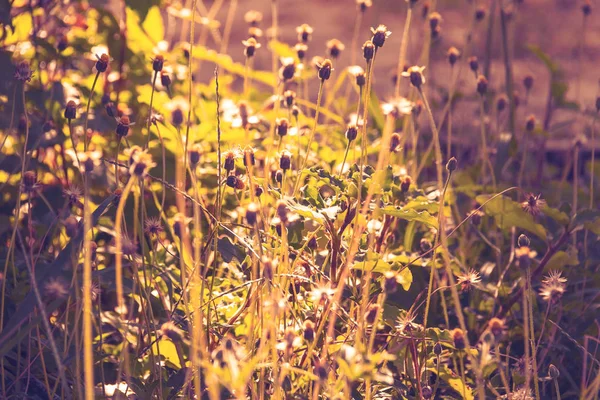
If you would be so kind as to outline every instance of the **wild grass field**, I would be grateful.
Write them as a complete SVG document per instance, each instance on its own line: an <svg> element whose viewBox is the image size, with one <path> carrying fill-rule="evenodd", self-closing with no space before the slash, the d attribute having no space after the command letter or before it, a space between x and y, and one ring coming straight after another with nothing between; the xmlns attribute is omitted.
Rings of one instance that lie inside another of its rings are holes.
<svg viewBox="0 0 600 400"><path fill-rule="evenodd" d="M0 17L0 399L366 399L599 399L600 389L600 206L597 126L600 103L597 68L600 28L592 2L579 0L303 0L127 0L95 1L1 0Z"/></svg>

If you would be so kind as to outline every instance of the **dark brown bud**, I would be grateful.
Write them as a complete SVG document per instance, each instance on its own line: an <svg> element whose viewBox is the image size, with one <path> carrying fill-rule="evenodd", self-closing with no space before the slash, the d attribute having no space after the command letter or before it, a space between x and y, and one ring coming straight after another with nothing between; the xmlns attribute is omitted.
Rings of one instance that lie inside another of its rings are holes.
<svg viewBox="0 0 600 400"><path fill-rule="evenodd" d="M308 48L304 43L297 43L294 48L296 51L297 56L300 61L302 62L304 59L306 55Z"/></svg>
<svg viewBox="0 0 600 400"><path fill-rule="evenodd" d="M22 181L23 186L25 190L29 192L34 190L37 184L37 173L34 171L26 171L23 176Z"/></svg>
<svg viewBox="0 0 600 400"><path fill-rule="evenodd" d="M464 350L466 346L465 337L464 333L461 329L457 328L451 332L454 345L454 347L458 350Z"/></svg>
<svg viewBox="0 0 600 400"><path fill-rule="evenodd" d="M130 120L128 116L124 115L119 119L116 130L117 136L120 138L126 137L128 135L130 126Z"/></svg>
<svg viewBox="0 0 600 400"><path fill-rule="evenodd" d="M494 335L495 340L499 340L502 336L505 328L504 321L495 317L490 320L489 324L489 328L490 332Z"/></svg>
<svg viewBox="0 0 600 400"><path fill-rule="evenodd" d="M256 224L257 223L258 209L257 205L254 203L250 203L247 208L246 210L246 214L245 215L247 223L252 226Z"/></svg>
<svg viewBox="0 0 600 400"><path fill-rule="evenodd" d="M486 15L486 9L484 6L480 5L481 6L478 6L475 12L475 17L476 21L480 21L484 19Z"/></svg>
<svg viewBox="0 0 600 400"><path fill-rule="evenodd" d="M227 178L226 182L227 186L231 187L232 188L236 188L238 184L238 178L234 175L229 175Z"/></svg>
<svg viewBox="0 0 600 400"><path fill-rule="evenodd" d="M69 120L76 119L76 114L77 106L75 102L71 100L67 104L65 109L64 114L65 119Z"/></svg>
<svg viewBox="0 0 600 400"><path fill-rule="evenodd" d="M288 90L284 92L284 98L286 106L289 108L293 106L295 102L296 97L296 93L295 92L291 90Z"/></svg>
<svg viewBox="0 0 600 400"><path fill-rule="evenodd" d="M442 351L442 347L440 343L438 342L437 341L433 348L433 351L436 356L437 356L441 355Z"/></svg>
<svg viewBox="0 0 600 400"><path fill-rule="evenodd" d="M500 96L499 96L496 103L496 107L498 112L502 112L506 107L508 102L506 95L502 95Z"/></svg>
<svg viewBox="0 0 600 400"><path fill-rule="evenodd" d="M67 235L71 238L72 238L77 234L78 230L79 224L77 220L74 216L69 216L64 222L65 230Z"/></svg>
<svg viewBox="0 0 600 400"><path fill-rule="evenodd" d="M591 5L589 1L590 0L587 0L582 6L582 11L584 16L587 16L591 14L592 10Z"/></svg>
<svg viewBox="0 0 600 400"><path fill-rule="evenodd" d="M488 81L486 77L482 75L479 75L477 79L477 91L482 97L486 94L488 87Z"/></svg>
<svg viewBox="0 0 600 400"><path fill-rule="evenodd" d="M375 46L372 41L369 40L364 43L363 48L363 55L366 61L368 62L373 59L375 52Z"/></svg>
<svg viewBox="0 0 600 400"><path fill-rule="evenodd" d="M458 61L460 54L460 52L454 47L450 47L450 48L447 53L448 59L449 64L452 66Z"/></svg>
<svg viewBox="0 0 600 400"><path fill-rule="evenodd" d="M448 161L446 165L446 168L448 172L452 172L456 170L457 168L457 160L455 157L451 157Z"/></svg>
<svg viewBox="0 0 600 400"><path fill-rule="evenodd" d="M441 20L441 16L439 13L435 12L434 12L429 15L429 21L430 29L433 31L438 27L439 23Z"/></svg>
<svg viewBox="0 0 600 400"><path fill-rule="evenodd" d="M400 188L403 193L407 193L409 191L412 180L410 176L406 176L401 179Z"/></svg>
<svg viewBox="0 0 600 400"><path fill-rule="evenodd" d="M530 239L525 234L521 234L518 238L518 239L517 243L519 247L529 247L530 245Z"/></svg>
<svg viewBox="0 0 600 400"><path fill-rule="evenodd" d="M172 83L170 75L166 72L165 71L161 71L160 80L161 78L161 83L164 87L168 88L171 84Z"/></svg>
<svg viewBox="0 0 600 400"><path fill-rule="evenodd" d="M194 167L199 163L202 152L202 148L199 144L195 144L189 152L189 156L190 164L193 168Z"/></svg>
<svg viewBox="0 0 600 400"><path fill-rule="evenodd" d="M476 56L473 56L468 59L470 69L474 72L477 73L479 66L478 60Z"/></svg>
<svg viewBox="0 0 600 400"><path fill-rule="evenodd" d="M333 70L332 66L332 62L328 59L325 59L319 66L319 68L318 75L320 79L324 81L329 79L331 75L332 70Z"/></svg>
<svg viewBox="0 0 600 400"><path fill-rule="evenodd" d="M171 121L172 125L176 127L180 127L183 124L184 120L184 116L183 112L180 108L176 108L172 111L171 116Z"/></svg>
<svg viewBox="0 0 600 400"><path fill-rule="evenodd" d="M286 64L281 68L280 72L280 76L283 81L287 81L293 79L296 73L296 67L294 63L288 63L290 64Z"/></svg>
<svg viewBox="0 0 600 400"><path fill-rule="evenodd" d="M105 109L108 116L112 118L115 118L117 114L116 108L114 104L115 103L110 102L105 105Z"/></svg>
<svg viewBox="0 0 600 400"><path fill-rule="evenodd" d="M533 131L535 128L536 120L534 115L531 115L527 117L526 124L526 130L529 132Z"/></svg>
<svg viewBox="0 0 600 400"><path fill-rule="evenodd" d="M356 125L357 124L352 123L347 126L346 134L345 132L346 139L350 142L356 139L358 133L358 129Z"/></svg>
<svg viewBox="0 0 600 400"><path fill-rule="evenodd" d="M312 342L315 338L314 322L307 320L303 322L303 335L304 339L308 342Z"/></svg>
<svg viewBox="0 0 600 400"><path fill-rule="evenodd" d="M280 161L280 167L284 172L290 169L291 167L291 156L289 152L285 151L281 154Z"/></svg>
<svg viewBox="0 0 600 400"><path fill-rule="evenodd" d="M426 253L432 250L432 245L431 241L425 238L422 238L420 241L420 249L422 253Z"/></svg>
<svg viewBox="0 0 600 400"><path fill-rule="evenodd" d="M387 28L385 25L379 25L376 29L371 28L372 34L373 32L372 42L376 48L379 48L383 46L387 38L392 33L387 30Z"/></svg>
<svg viewBox="0 0 600 400"><path fill-rule="evenodd" d="M250 165L254 166L256 161L255 158L254 150L252 148L248 148L244 150L244 156L243 160L244 166L246 166Z"/></svg>
<svg viewBox="0 0 600 400"><path fill-rule="evenodd" d="M391 152L396 152L400 149L399 148L401 142L401 138L400 134L395 132L396 133L393 133L390 139L390 143L389 150Z"/></svg>
<svg viewBox="0 0 600 400"><path fill-rule="evenodd" d="M389 271L384 274L384 278L382 286L382 288L387 295L391 294L397 291L398 287L398 277L395 272L391 271Z"/></svg>
<svg viewBox="0 0 600 400"><path fill-rule="evenodd" d="M286 118L278 118L276 121L276 131L279 136L282 137L286 136L288 134L289 122Z"/></svg>
<svg viewBox="0 0 600 400"><path fill-rule="evenodd" d="M523 80L523 84L526 90L529 91L532 89L534 83L534 79L533 76L529 75L527 75Z"/></svg>
<svg viewBox="0 0 600 400"><path fill-rule="evenodd" d="M97 57L97 61L95 65L97 71L101 73L106 71L107 70L110 59L108 55L103 53L100 57L96 56Z"/></svg>
<svg viewBox="0 0 600 400"><path fill-rule="evenodd" d="M153 65L153 70L156 72L160 72L163 70L164 62L164 57L161 55L157 55L153 60L152 67Z"/></svg>
<svg viewBox="0 0 600 400"><path fill-rule="evenodd" d="M224 168L227 172L231 172L235 167L235 154L232 152L228 152L225 156L224 164Z"/></svg>
<svg viewBox="0 0 600 400"><path fill-rule="evenodd" d="M255 186L255 195L256 197L260 197L263 193L264 190L263 189L261 186Z"/></svg>

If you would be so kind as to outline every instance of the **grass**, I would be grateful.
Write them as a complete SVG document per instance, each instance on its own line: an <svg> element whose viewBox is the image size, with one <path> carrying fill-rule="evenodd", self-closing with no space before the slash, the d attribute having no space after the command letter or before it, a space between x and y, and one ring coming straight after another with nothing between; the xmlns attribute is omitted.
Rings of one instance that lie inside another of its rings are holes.
<svg viewBox="0 0 600 400"><path fill-rule="evenodd" d="M586 59L579 45L576 100L568 99L568 71L549 56L552 49L528 46L540 62L531 62L530 71L547 68L551 76L543 124L535 124L536 91L528 87L526 104L517 104L516 17L524 8L493 1L491 11L476 5L451 5L471 18L461 48L447 51L445 31L454 27L440 15L449 5L410 1L398 8L397 26L367 25L388 5L348 0L350 66L344 64L339 42L321 59L316 38L320 28L295 19L296 31L287 26L287 3L271 0L264 26L259 12L246 15L247 26L238 24L247 2L187 2L179 8L139 8L125 3L123 17L93 7L13 6L8 17L14 25L0 41L0 54L12 68L1 94L0 147L2 300L0 304L0 398L287 399L598 399L600 372L597 308L600 301L597 172L595 132L600 103L585 104L581 75ZM563 126L549 117L557 113L571 113L578 140L556 160L545 149ZM386 60L394 60L397 81L383 86ZM238 52L237 35L248 28L254 37ZM574 31L583 37L592 28L587 7L584 26ZM311 11L327 13L327 7L306 2ZM490 107L503 95L505 112ZM502 71L492 73L493 60L501 60ZM475 55L484 60L483 72L472 60ZM477 122L464 125L464 114ZM298 43L284 41L298 33ZM66 21L88 21L66 27Z"/></svg>

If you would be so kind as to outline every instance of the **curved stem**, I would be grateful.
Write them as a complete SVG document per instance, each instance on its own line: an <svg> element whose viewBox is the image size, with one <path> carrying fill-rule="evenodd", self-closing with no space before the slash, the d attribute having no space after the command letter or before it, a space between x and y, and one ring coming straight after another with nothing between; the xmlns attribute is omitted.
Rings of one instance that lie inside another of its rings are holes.
<svg viewBox="0 0 600 400"><path fill-rule="evenodd" d="M98 70L97 72L94 79L91 90L88 100L86 108L86 115L84 125L84 151L87 151L88 147L88 140L87 133L89 116L89 112L92 98L94 94L95 88L100 73Z"/></svg>

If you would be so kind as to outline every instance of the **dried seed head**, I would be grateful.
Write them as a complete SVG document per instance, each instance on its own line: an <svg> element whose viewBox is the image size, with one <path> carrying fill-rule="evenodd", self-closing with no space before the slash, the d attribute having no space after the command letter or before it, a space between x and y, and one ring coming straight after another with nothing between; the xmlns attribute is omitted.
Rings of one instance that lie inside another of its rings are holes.
<svg viewBox="0 0 600 400"><path fill-rule="evenodd" d="M420 89L422 85L426 83L426 80L423 74L425 67L413 66L407 69L407 71L402 72L401 75L409 78L411 83L415 88Z"/></svg>
<svg viewBox="0 0 600 400"><path fill-rule="evenodd" d="M352 123L348 124L347 129L345 133L345 136L348 141L351 142L356 139L358 133L358 129L356 124L355 123Z"/></svg>
<svg viewBox="0 0 600 400"><path fill-rule="evenodd" d="M329 56L333 59L337 59L341 53L345 48L344 44L339 40L337 39L330 39L326 44L327 49Z"/></svg>
<svg viewBox="0 0 600 400"><path fill-rule="evenodd" d="M302 62L304 59L306 55L307 49L308 51L308 47L306 44L302 43L297 43L294 47L294 49L296 52L298 59Z"/></svg>
<svg viewBox="0 0 600 400"><path fill-rule="evenodd" d="M452 338L454 345L454 347L458 350L462 350L466 347L464 331L459 328L455 328L451 333Z"/></svg>
<svg viewBox="0 0 600 400"><path fill-rule="evenodd" d="M257 205L255 203L251 203L247 206L245 215L248 225L254 226L257 223L258 209Z"/></svg>
<svg viewBox="0 0 600 400"><path fill-rule="evenodd" d="M65 109L64 114L65 119L69 120L76 119L76 115L77 107L76 103L72 100L70 100L66 105Z"/></svg>
<svg viewBox="0 0 600 400"><path fill-rule="evenodd" d="M409 190L412 183L412 179L409 175L405 176L401 179L400 188L403 193L407 193Z"/></svg>
<svg viewBox="0 0 600 400"><path fill-rule="evenodd" d="M270 281L272 281L274 274L272 261L265 256L262 261L263 267L262 272L262 276L265 280Z"/></svg>
<svg viewBox="0 0 600 400"><path fill-rule="evenodd" d="M165 71L163 70L161 73L160 77L162 86L166 87L164 88L169 88L169 87L171 84L172 83L170 75Z"/></svg>
<svg viewBox="0 0 600 400"><path fill-rule="evenodd" d="M441 15L437 12L434 12L429 15L429 21L430 29L433 31L438 27L440 22L442 19Z"/></svg>
<svg viewBox="0 0 600 400"><path fill-rule="evenodd" d="M44 285L44 295L51 299L59 299L66 298L69 293L69 289L68 282L62 278L58 277L56 278L50 278Z"/></svg>
<svg viewBox="0 0 600 400"><path fill-rule="evenodd" d="M493 335L496 341L497 341L501 338L504 333L505 329L505 325L503 320L494 317L490 320L489 325L489 329L490 331Z"/></svg>
<svg viewBox="0 0 600 400"><path fill-rule="evenodd" d="M129 129L132 124L131 125L130 119L127 115L123 115L118 121L116 129L116 133L119 138L123 138L127 136L129 132Z"/></svg>
<svg viewBox="0 0 600 400"><path fill-rule="evenodd" d="M280 79L284 81L288 81L294 78L296 74L296 66L293 58L282 58L282 66L279 71L279 75Z"/></svg>
<svg viewBox="0 0 600 400"><path fill-rule="evenodd" d="M477 78L477 92L482 96L483 96L487 93L488 85L488 81L486 77L480 74Z"/></svg>
<svg viewBox="0 0 600 400"><path fill-rule="evenodd" d="M288 208L285 202L279 200L276 206L276 213L280 220L285 224L288 220Z"/></svg>
<svg viewBox="0 0 600 400"><path fill-rule="evenodd" d="M160 72L163 70L164 62L164 58L162 55L158 55L151 61L153 61L152 65L155 72Z"/></svg>
<svg viewBox="0 0 600 400"><path fill-rule="evenodd" d="M470 57L469 57L468 61L470 69L475 73L477 73L479 66L478 59L476 56L472 56Z"/></svg>
<svg viewBox="0 0 600 400"><path fill-rule="evenodd" d="M592 10L590 2L590 0L586 0L586 1L582 6L582 12L584 16L585 17L586 17L591 14Z"/></svg>
<svg viewBox="0 0 600 400"><path fill-rule="evenodd" d="M235 167L235 162L236 154L234 151L230 150L224 153L224 168L228 173L232 171Z"/></svg>
<svg viewBox="0 0 600 400"><path fill-rule="evenodd" d="M448 161L446 165L446 168L448 172L452 172L456 170L457 168L457 160L455 157L451 157Z"/></svg>
<svg viewBox="0 0 600 400"><path fill-rule="evenodd" d="M28 193L32 193L33 192L37 189L38 185L37 173L34 171L26 171L23 176L22 181L23 190Z"/></svg>
<svg viewBox="0 0 600 400"><path fill-rule="evenodd" d="M455 66L454 65L458 60L460 56L460 54L459 50L455 47L450 47L447 53L448 61L451 66Z"/></svg>
<svg viewBox="0 0 600 400"><path fill-rule="evenodd" d="M291 154L289 151L285 150L281 153L280 160L280 167L284 172L290 169L291 167Z"/></svg>
<svg viewBox="0 0 600 400"><path fill-rule="evenodd" d="M259 197L263 194L264 190L262 187L257 185L256 187L255 185L255 196L261 198Z"/></svg>
<svg viewBox="0 0 600 400"><path fill-rule="evenodd" d="M535 129L536 119L534 115L531 115L527 117L526 122L526 130L529 132L533 131Z"/></svg>
<svg viewBox="0 0 600 400"><path fill-rule="evenodd" d="M438 342L436 342L433 348L433 351L436 356L437 356L441 355L442 351L442 347L440 343Z"/></svg>
<svg viewBox="0 0 600 400"><path fill-rule="evenodd" d="M486 9L483 5L479 5L476 10L475 13L475 19L476 21L480 21L484 19L486 15Z"/></svg>
<svg viewBox="0 0 600 400"><path fill-rule="evenodd" d="M400 149L401 137L399 133L395 132L390 138L390 142L389 151L395 153Z"/></svg>
<svg viewBox="0 0 600 400"><path fill-rule="evenodd" d="M228 186L235 189L238 185L238 181L239 179L237 176L233 175L229 175L226 180L226 182L227 186Z"/></svg>
<svg viewBox="0 0 600 400"><path fill-rule="evenodd" d="M290 108L295 104L296 94L297 93L291 90L288 90L284 92L284 100L287 107Z"/></svg>
<svg viewBox="0 0 600 400"><path fill-rule="evenodd" d="M279 136L282 137L286 136L288 133L289 125L289 121L285 118L277 118L276 121L276 131Z"/></svg>
<svg viewBox="0 0 600 400"><path fill-rule="evenodd" d="M330 77L333 70L333 68L331 60L327 59L323 60L318 66L319 69L318 74L319 78L323 81L328 80Z"/></svg>
<svg viewBox="0 0 600 400"><path fill-rule="evenodd" d="M534 83L534 79L532 75L527 75L523 80L523 84L526 90L526 91L530 91L532 88Z"/></svg>
<svg viewBox="0 0 600 400"><path fill-rule="evenodd" d="M541 194L535 195L531 193L527 196L527 200L522 203L522 207L524 211L535 217L541 213L541 208L543 208L546 204L545 200L541 199Z"/></svg>
<svg viewBox="0 0 600 400"><path fill-rule="evenodd" d="M148 236L153 237L157 237L164 231L160 218L156 217L149 217L151 218L147 218L144 222L144 231Z"/></svg>
<svg viewBox="0 0 600 400"><path fill-rule="evenodd" d="M556 304L559 302L566 290L567 278L563 277L561 272L557 271L551 271L542 281L542 285L540 289L540 295L543 300L551 304Z"/></svg>
<svg viewBox="0 0 600 400"><path fill-rule="evenodd" d="M391 34L392 33L386 29L388 28L384 25L380 25L376 28L371 28L371 31L373 35L372 39L372 43L374 44L376 48L380 48L384 45L385 41Z"/></svg>
<svg viewBox="0 0 600 400"><path fill-rule="evenodd" d="M116 118L117 114L117 111L115 106L113 102L110 102L105 105L105 109L108 116L112 118Z"/></svg>
<svg viewBox="0 0 600 400"><path fill-rule="evenodd" d="M498 112L502 112L506 107L508 102L508 98L504 94L500 96L499 96L496 102L496 108Z"/></svg>
<svg viewBox="0 0 600 400"><path fill-rule="evenodd" d="M157 165L153 162L151 154L141 150L132 154L133 160L129 170L130 174L142 178L146 176L150 169L151 169Z"/></svg>
<svg viewBox="0 0 600 400"><path fill-rule="evenodd" d="M189 151L189 156L190 164L193 168L194 167L199 163L202 153L202 148L200 144L194 144L190 150Z"/></svg>
<svg viewBox="0 0 600 400"><path fill-rule="evenodd" d="M363 56L367 62L368 62L373 59L375 52L375 46L371 40L367 40L363 45Z"/></svg>
<svg viewBox="0 0 600 400"><path fill-rule="evenodd" d="M244 51L244 55L249 58L253 57L255 54L256 49L260 48L261 46L257 41L255 38L251 37L246 40L242 41L242 43L245 47Z"/></svg>
<svg viewBox="0 0 600 400"><path fill-rule="evenodd" d="M431 251L432 247L432 244L430 240L426 238L422 238L420 241L420 249L423 254L428 252Z"/></svg>
<svg viewBox="0 0 600 400"><path fill-rule="evenodd" d="M427 400L431 399L433 395L433 391L431 387L432 386L426 385L422 387L421 392L422 390L423 399Z"/></svg>
<svg viewBox="0 0 600 400"><path fill-rule="evenodd" d="M303 43L307 43L311 40L311 36L313 32L313 28L307 24L302 24L296 28L296 31L298 35L298 41L299 41Z"/></svg>
<svg viewBox="0 0 600 400"><path fill-rule="evenodd" d="M518 238L518 239L517 243L519 247L529 247L530 245L530 239L525 234L521 234Z"/></svg>
<svg viewBox="0 0 600 400"><path fill-rule="evenodd" d="M97 71L101 73L106 71L108 67L110 60L109 56L105 53L104 53L100 56L96 55L97 59L97 61L95 65Z"/></svg>
<svg viewBox="0 0 600 400"><path fill-rule="evenodd" d="M244 150L243 155L243 160L244 166L246 166L250 165L254 166L256 161L255 156L254 149L250 147L248 147Z"/></svg>
<svg viewBox="0 0 600 400"><path fill-rule="evenodd" d="M399 282L398 281L398 275L393 271L389 271L384 274L384 279L382 283L382 288L385 293L389 295L397 291Z"/></svg>
<svg viewBox="0 0 600 400"><path fill-rule="evenodd" d="M309 320L305 320L303 324L303 335L304 339L308 342L312 342L314 340L315 336L314 323Z"/></svg>

